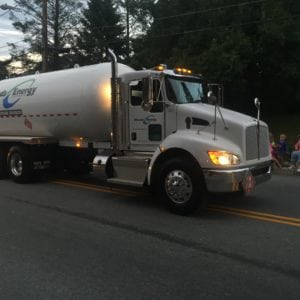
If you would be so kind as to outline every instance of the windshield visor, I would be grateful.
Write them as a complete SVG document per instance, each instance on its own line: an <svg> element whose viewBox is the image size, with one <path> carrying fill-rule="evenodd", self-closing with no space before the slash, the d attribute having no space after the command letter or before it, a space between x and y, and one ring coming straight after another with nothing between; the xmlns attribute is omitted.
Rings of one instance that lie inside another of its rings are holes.
<svg viewBox="0 0 300 300"><path fill-rule="evenodd" d="M174 103L180 104L185 103L189 103L204 102L205 97L204 94L204 90L203 83L200 79L196 78L181 77L175 76L167 76L166 79L166 89L168 100Z"/></svg>

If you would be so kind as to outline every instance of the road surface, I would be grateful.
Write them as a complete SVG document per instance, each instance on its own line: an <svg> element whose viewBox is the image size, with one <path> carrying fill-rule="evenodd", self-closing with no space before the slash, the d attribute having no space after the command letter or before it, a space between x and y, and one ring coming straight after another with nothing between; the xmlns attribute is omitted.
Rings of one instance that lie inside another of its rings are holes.
<svg viewBox="0 0 300 300"><path fill-rule="evenodd" d="M158 199L143 191L126 189L99 185L99 181L92 176L76 180L69 178L53 178L30 184L22 185L6 180L0 180L0 299L227 299L300 299L300 204L299 189L300 177L275 175L270 182L260 186L246 198L218 195L211 198L206 210L187 217L170 214Z"/></svg>

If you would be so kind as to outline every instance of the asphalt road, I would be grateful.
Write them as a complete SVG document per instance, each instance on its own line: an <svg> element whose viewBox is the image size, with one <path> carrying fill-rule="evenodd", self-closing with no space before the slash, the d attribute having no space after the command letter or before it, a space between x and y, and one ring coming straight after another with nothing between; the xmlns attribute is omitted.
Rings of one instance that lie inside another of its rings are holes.
<svg viewBox="0 0 300 300"><path fill-rule="evenodd" d="M0 299L227 299L300 299L300 176L289 176L275 175L270 182L260 186L250 196L243 198L221 195L216 195L211 198L206 211L187 217L170 214L157 199L141 191L102 187L94 177L83 178L78 182L68 178L47 180L22 186L6 180L0 182Z"/></svg>

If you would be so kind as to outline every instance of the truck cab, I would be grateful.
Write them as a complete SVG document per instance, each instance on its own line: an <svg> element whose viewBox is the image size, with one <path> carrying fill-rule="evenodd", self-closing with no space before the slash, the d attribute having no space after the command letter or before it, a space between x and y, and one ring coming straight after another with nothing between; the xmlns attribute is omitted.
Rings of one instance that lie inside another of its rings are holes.
<svg viewBox="0 0 300 300"><path fill-rule="evenodd" d="M145 70L124 74L119 79L119 101L118 116L120 124L118 134L118 149L122 151L122 156L113 156L113 171L109 173L114 175L109 180L119 183L125 182L138 185L147 185L152 187L166 198L171 208L178 212L187 212L195 209L206 192L231 192L242 191L248 194L257 184L270 179L270 157L268 143L268 128L265 123L255 118L220 107L213 94L207 96L208 88L201 75L197 75L188 70L181 68L170 70L163 65L150 70ZM147 171L139 172L140 168Z"/></svg>

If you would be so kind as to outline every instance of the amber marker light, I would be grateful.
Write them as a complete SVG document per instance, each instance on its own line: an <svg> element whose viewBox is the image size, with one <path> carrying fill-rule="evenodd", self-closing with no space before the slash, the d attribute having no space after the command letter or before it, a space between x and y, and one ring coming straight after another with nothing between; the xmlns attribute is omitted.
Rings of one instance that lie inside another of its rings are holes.
<svg viewBox="0 0 300 300"><path fill-rule="evenodd" d="M192 74L192 71L188 69L179 67L174 70L176 72L174 73L181 74Z"/></svg>
<svg viewBox="0 0 300 300"><path fill-rule="evenodd" d="M221 166L236 165L240 163L239 157L236 155L226 151L217 151L213 150L215 151L208 151L208 154L213 164Z"/></svg>
<svg viewBox="0 0 300 300"><path fill-rule="evenodd" d="M167 65L163 64L160 64L152 68L152 70L159 71L163 71L167 69Z"/></svg>

